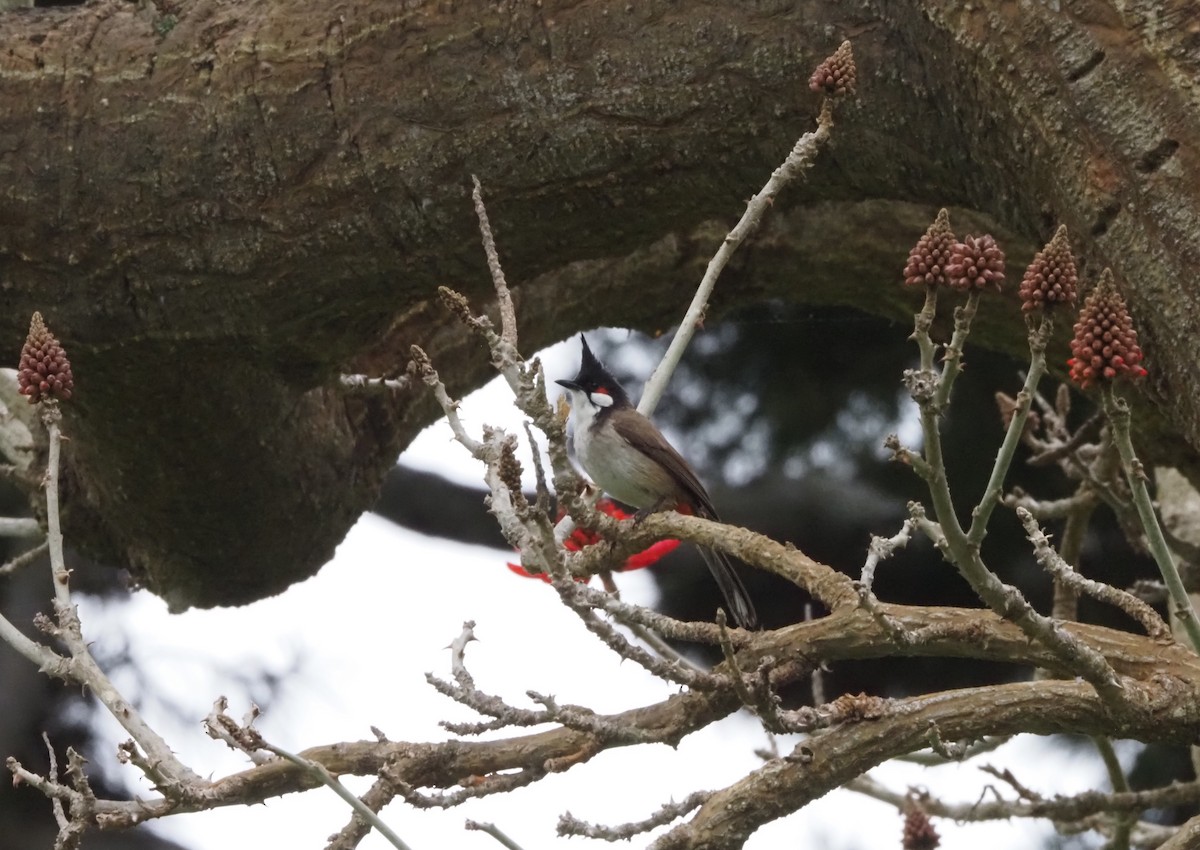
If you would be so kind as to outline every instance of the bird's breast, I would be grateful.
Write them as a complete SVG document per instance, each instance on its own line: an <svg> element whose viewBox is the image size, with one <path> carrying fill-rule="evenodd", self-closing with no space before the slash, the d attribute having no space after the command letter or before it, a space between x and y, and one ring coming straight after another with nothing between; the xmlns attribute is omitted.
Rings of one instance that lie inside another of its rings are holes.
<svg viewBox="0 0 1200 850"><path fill-rule="evenodd" d="M617 500L639 509L652 507L668 496L677 495L678 488L667 472L661 466L629 443L600 417L587 427L577 430L575 438L576 453L580 462L596 484Z"/></svg>

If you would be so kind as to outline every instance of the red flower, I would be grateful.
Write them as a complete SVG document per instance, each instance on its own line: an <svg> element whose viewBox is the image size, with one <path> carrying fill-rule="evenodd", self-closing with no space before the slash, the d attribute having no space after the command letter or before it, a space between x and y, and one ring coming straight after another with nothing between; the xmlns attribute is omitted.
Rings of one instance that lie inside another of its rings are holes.
<svg viewBox="0 0 1200 850"><path fill-rule="evenodd" d="M644 568L652 565L679 546L679 540L670 539L657 542L646 549L629 557L619 571ZM581 528L576 528L564 542L564 547L570 551L577 552L590 545L599 542L602 538L594 532ZM633 516L620 508L608 498L600 500L595 507L618 520L628 519ZM541 579L549 583L550 577L543 573L534 574L529 572L520 565L508 562L509 569L521 576ZM558 513L558 520L565 516L561 508ZM576 581L587 581L584 577Z"/></svg>
<svg viewBox="0 0 1200 850"><path fill-rule="evenodd" d="M1075 336L1071 343L1070 379L1086 390L1093 382L1121 378L1136 380L1146 376L1148 371L1141 365L1143 354L1125 301L1116 289L1111 271L1106 267L1097 286L1088 296L1074 326Z"/></svg>

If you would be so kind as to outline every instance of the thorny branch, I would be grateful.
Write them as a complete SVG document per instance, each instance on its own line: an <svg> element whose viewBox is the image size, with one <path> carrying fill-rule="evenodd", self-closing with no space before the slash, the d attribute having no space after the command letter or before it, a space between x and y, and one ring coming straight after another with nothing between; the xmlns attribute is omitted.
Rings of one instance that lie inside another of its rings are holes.
<svg viewBox="0 0 1200 850"><path fill-rule="evenodd" d="M569 813L565 813L560 817L557 830L560 837L575 836L600 839L612 842L626 840L672 822L692 811L709 799L713 792L698 791L688 795L683 801L666 803L654 814L642 821L627 823L612 827L588 823L576 818Z"/></svg>

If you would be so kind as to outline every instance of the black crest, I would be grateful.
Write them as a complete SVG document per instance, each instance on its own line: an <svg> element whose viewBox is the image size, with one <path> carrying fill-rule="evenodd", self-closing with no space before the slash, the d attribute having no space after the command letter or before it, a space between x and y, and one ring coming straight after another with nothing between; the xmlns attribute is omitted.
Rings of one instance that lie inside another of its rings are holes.
<svg viewBox="0 0 1200 850"><path fill-rule="evenodd" d="M558 381L561 385L578 388L589 394L598 390L604 390L611 396L618 407L630 404L628 394L613 375L607 370L590 349L585 337L581 334L582 352L581 366L573 381Z"/></svg>

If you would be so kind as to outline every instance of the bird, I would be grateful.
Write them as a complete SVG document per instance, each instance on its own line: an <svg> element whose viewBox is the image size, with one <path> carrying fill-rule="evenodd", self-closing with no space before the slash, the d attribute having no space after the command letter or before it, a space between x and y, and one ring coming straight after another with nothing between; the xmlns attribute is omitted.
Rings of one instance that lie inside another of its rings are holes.
<svg viewBox="0 0 1200 850"><path fill-rule="evenodd" d="M636 508L641 516L667 508L719 522L712 500L694 471L651 421L634 407L626 391L590 350L586 338L581 333L582 357L579 373L573 378L555 381L569 392L576 458L594 482L616 500ZM718 585L736 623L746 629L758 628L757 614L744 585L724 554L704 546L698 548Z"/></svg>

